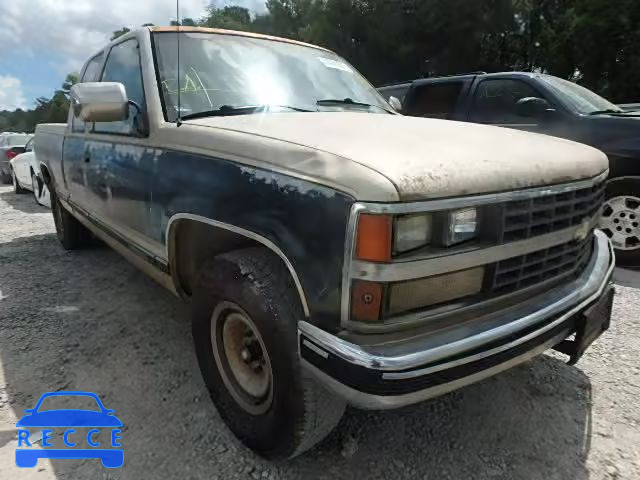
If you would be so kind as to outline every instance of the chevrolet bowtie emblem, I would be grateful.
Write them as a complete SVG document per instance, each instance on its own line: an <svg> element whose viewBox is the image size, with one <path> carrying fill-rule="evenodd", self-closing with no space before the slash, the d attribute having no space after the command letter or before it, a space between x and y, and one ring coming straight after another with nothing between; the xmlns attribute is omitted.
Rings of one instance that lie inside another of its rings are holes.
<svg viewBox="0 0 640 480"><path fill-rule="evenodd" d="M590 230L591 224L589 218L584 218L580 224L576 229L574 235L574 239L580 241L584 240L588 235Z"/></svg>

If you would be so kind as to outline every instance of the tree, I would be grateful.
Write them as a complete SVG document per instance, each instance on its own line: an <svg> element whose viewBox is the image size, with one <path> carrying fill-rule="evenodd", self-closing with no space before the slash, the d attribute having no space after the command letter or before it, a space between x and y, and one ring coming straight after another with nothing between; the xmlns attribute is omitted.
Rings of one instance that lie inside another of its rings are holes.
<svg viewBox="0 0 640 480"><path fill-rule="evenodd" d="M544 72L577 81L614 101L640 101L640 0L407 0L266 0L267 13L256 15L240 6L210 7L202 19L184 18L180 23L185 26L201 26L259 32L301 40L327 47L344 57L376 85L425 76L482 70L489 71L524 70ZM30 131L39 121L65 121L69 88L78 78L71 73L51 99L39 98L34 109L0 113L0 129ZM128 27L113 31L112 40L130 32Z"/></svg>
<svg viewBox="0 0 640 480"><path fill-rule="evenodd" d="M26 132L34 132L36 124L43 123L66 123L69 106L68 93L72 85L78 81L78 74L71 73L66 76L60 90L56 90L52 98L38 97L35 102L35 108L28 110L18 109L12 112L4 111L0 113L0 130Z"/></svg>
<svg viewBox="0 0 640 480"><path fill-rule="evenodd" d="M205 27L247 31L252 29L251 26L252 21L248 9L241 7L233 6L229 6L219 9L211 5L207 10L207 15L200 21L200 25Z"/></svg>
<svg viewBox="0 0 640 480"><path fill-rule="evenodd" d="M79 81L79 74L74 72L75 73L70 73L66 76L64 81L62 85L62 89L61 90L64 95L68 97L71 87Z"/></svg>

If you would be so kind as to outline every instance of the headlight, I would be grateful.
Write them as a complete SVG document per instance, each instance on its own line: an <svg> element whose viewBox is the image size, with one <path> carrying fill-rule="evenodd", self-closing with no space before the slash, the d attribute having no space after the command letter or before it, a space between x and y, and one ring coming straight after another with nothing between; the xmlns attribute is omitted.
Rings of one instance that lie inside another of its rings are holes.
<svg viewBox="0 0 640 480"><path fill-rule="evenodd" d="M445 242L445 246L449 246L463 242L477 237L478 233L478 227L477 210L474 208L468 208L449 212L448 217L448 225L447 234Z"/></svg>
<svg viewBox="0 0 640 480"><path fill-rule="evenodd" d="M396 217L395 222L393 245L393 253L400 253L415 249L425 245L429 243L431 239L432 229L432 216L427 214L425 215L408 215Z"/></svg>
<svg viewBox="0 0 640 480"><path fill-rule="evenodd" d="M355 256L359 260L379 262L388 262L392 260L393 256L429 245L435 248L448 247L478 237L479 225L477 211L474 207L465 209L393 216L385 214L372 214L364 213L359 215L356 233Z"/></svg>

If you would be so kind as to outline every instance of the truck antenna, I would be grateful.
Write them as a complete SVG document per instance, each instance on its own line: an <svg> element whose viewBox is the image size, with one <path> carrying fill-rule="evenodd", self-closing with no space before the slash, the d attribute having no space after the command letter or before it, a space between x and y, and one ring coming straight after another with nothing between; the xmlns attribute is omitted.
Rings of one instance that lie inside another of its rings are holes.
<svg viewBox="0 0 640 480"><path fill-rule="evenodd" d="M176 31L177 39L177 97L177 119L176 123L177 127L180 127L182 123L181 114L181 96L180 73L180 19L179 4L179 0L176 0L176 19L177 27Z"/></svg>

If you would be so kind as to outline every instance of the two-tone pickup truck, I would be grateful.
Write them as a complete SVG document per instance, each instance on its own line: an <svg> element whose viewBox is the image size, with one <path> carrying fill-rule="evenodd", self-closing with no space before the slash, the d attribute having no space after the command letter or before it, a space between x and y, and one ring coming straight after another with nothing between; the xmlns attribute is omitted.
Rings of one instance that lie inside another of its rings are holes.
<svg viewBox="0 0 640 480"><path fill-rule="evenodd" d="M222 418L244 443L267 458L291 457L311 447L334 428L348 403L361 408L386 409L415 403L491 376L552 348L565 352L573 363L608 326L613 293L610 282L614 261L608 238L594 227L603 199L608 162L600 151L565 140L508 129L397 115L373 87L338 55L319 47L289 40L239 32L191 28L151 27L122 36L89 59L71 92L72 104L67 125L39 125L36 134L36 153L50 191L57 234L65 249L81 248L91 231L175 294L191 302L194 343L203 377Z"/></svg>

